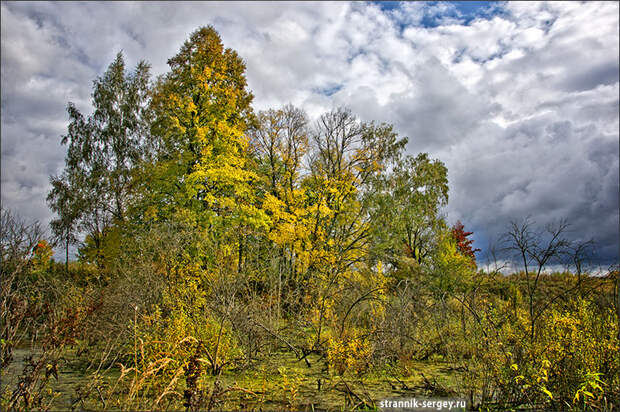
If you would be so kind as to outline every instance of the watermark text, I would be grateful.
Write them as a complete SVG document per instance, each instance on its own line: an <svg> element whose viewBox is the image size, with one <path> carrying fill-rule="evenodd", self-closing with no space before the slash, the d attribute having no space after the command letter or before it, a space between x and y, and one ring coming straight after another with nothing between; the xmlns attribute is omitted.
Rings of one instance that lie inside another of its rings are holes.
<svg viewBox="0 0 620 412"><path fill-rule="evenodd" d="M430 411L445 411L466 410L467 402L462 399L449 398L433 399L409 398L403 398L399 399L389 399L381 400L378 404L379 408L383 410L391 409L396 410Z"/></svg>

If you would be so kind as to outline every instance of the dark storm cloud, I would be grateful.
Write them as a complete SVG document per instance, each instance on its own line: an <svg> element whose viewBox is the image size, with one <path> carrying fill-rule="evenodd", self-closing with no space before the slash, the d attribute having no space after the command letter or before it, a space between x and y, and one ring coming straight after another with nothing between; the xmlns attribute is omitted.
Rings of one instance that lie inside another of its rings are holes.
<svg viewBox="0 0 620 412"><path fill-rule="evenodd" d="M363 119L391 122L399 133L409 137L408 152L426 151L445 162L449 170L450 204L446 210L450 223L460 218L482 247L505 231L510 221L530 215L540 226L563 217L571 223L573 240L593 238L598 242L598 261L607 263L618 259L618 56L618 4L610 2L501 3L465 12L449 4L403 3L386 8L376 4L285 2L276 5L252 2L136 2L86 3L2 2L2 205L16 210L25 217L48 223L51 215L45 204L49 176L62 170L65 148L58 144L67 124L66 104L71 101L88 113L92 81L103 72L118 51L123 50L130 68L143 58L151 63L154 75L167 71L167 61L196 27L213 23L227 47L235 49L246 62L249 87L254 92L256 109L280 106L289 102L306 109L312 118L338 105L347 105Z"/></svg>
<svg viewBox="0 0 620 412"><path fill-rule="evenodd" d="M578 128L568 121L554 122L547 117L520 123L505 130L488 130L504 147L499 151L495 143L493 151L449 169L452 176L452 199L456 198L451 206L461 218L486 234L502 234L507 228L507 223L512 220L519 221L530 215L540 226L565 218L570 224L570 237L574 240L596 239L598 246L598 260L608 263L617 259L618 247L618 140L604 135L594 127Z"/></svg>

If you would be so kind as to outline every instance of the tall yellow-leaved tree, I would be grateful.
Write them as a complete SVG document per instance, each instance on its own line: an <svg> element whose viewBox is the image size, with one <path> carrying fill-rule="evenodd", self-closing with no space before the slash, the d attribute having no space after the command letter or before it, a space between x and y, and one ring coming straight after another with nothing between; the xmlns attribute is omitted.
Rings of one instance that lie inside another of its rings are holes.
<svg viewBox="0 0 620 412"><path fill-rule="evenodd" d="M247 168L247 155L248 139L245 133L248 122L252 115L251 103L253 96L246 88L245 65L235 51L224 47L218 33L211 27L202 27L194 32L182 47L179 53L168 61L171 71L159 79L154 91L153 104L156 117L153 127L155 142L155 165L149 176L149 194L152 201L145 216L155 218L168 218L172 216L219 232L228 227L250 226L255 227L264 224L263 215L254 204L251 187L257 176Z"/></svg>

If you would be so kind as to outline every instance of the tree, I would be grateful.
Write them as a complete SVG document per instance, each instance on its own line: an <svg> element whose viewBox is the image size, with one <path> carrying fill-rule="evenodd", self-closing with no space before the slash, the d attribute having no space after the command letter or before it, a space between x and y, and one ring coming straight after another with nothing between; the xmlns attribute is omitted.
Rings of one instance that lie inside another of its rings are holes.
<svg viewBox="0 0 620 412"><path fill-rule="evenodd" d="M408 156L396 164L391 174L385 176L380 180L374 199L374 219L377 223L374 229L375 253L397 266L402 255L421 263L431 254L437 241L437 234L444 223L439 213L441 207L448 203L448 188L447 169L440 160L431 160L425 152L416 157Z"/></svg>
<svg viewBox="0 0 620 412"><path fill-rule="evenodd" d="M302 297L315 302L316 345L322 346L321 331L326 321L327 308L333 304L334 296L343 292L345 285L344 279L350 277L348 285L356 283L351 280L359 275L366 260L371 238L370 200L376 180L388 169L392 167L406 143L406 139L399 139L390 125L361 122L348 109L340 108L323 114L311 129L306 129L306 115L297 109L289 106L282 109L258 113L257 129L252 133L259 173L264 181L264 194L262 206L269 215L272 223L268 237L282 251L279 268L286 267L292 285L303 286ZM300 166L305 158L307 169Z"/></svg>
<svg viewBox="0 0 620 412"><path fill-rule="evenodd" d="M543 232L533 229L534 222L527 218L520 223L515 221L511 222L510 229L503 237L507 245L506 250L514 253L515 260L521 263L526 279L530 326L530 340L534 341L536 321L552 303L566 292L561 293L551 298L546 295L544 304L537 305L535 298L541 276L549 264L561 263L561 258L570 253L571 242L564 236L569 224L564 220L554 224L548 224Z"/></svg>
<svg viewBox="0 0 620 412"><path fill-rule="evenodd" d="M472 263L475 265L476 262L475 253L481 250L477 248L473 250L472 245L475 240L467 238L474 233L472 232L464 232L464 225L458 220L455 225L451 228L451 232L452 236L457 243L457 248L458 252L467 257L471 259Z"/></svg>
<svg viewBox="0 0 620 412"><path fill-rule="evenodd" d="M310 135L307 157L309 166L306 174L299 177L298 183L292 183L298 174L296 165L300 163L299 152L294 160L287 154L284 161L295 165L287 168L291 171L285 193L295 194L295 209L290 211L290 201L286 199L272 199L268 204L268 209L279 216L280 228L283 233L283 238L287 238L286 233L292 232L297 245L296 253L307 263L305 268L314 270L327 266L337 273L365 259L370 237L370 215L368 198L372 193L374 183L385 170L393 165L407 141L399 138L390 125L361 122L347 109L340 108L321 115ZM305 151L305 139L300 146Z"/></svg>
<svg viewBox="0 0 620 412"><path fill-rule="evenodd" d="M67 134L62 138L62 144L68 144L65 167L60 175L51 177L52 188L47 198L49 206L59 216L50 223L56 239L64 242L67 263L69 245L77 240L78 234L86 232L93 240L98 251L106 229L113 223L123 222L135 191L133 184L132 173L144 156L145 140L150 119L148 107L149 95L149 65L141 60L133 73L126 73L123 55L119 52L104 74L95 80L92 97L94 113L86 118L71 102L68 106L70 121Z"/></svg>
<svg viewBox="0 0 620 412"><path fill-rule="evenodd" d="M272 109L258 112L256 125L252 129L250 135L252 143L252 148L258 164L257 167L260 174L264 175L267 179L266 191L285 200L293 191L298 186L303 157L308 152L308 120L305 112L291 105L287 105L277 110Z"/></svg>
<svg viewBox="0 0 620 412"><path fill-rule="evenodd" d="M316 286L318 319L316 344L321 345L321 332L328 313L327 309L334 304L336 296L345 293L347 285L359 283L357 279L368 264L368 254L372 239L373 217L370 208L376 182L384 172L394 165L406 143L406 138L398 138L391 125L360 122L348 109L340 108L324 114L319 119L312 134L312 147L309 155L310 173L303 180L301 185L306 195L306 214L302 220L307 238L305 253L309 260L309 272L313 275L311 279ZM378 291L381 287L365 293L370 294ZM340 323L344 325L346 313Z"/></svg>
<svg viewBox="0 0 620 412"><path fill-rule="evenodd" d="M238 270L241 270L244 257L244 238L253 231L267 226L268 220L258 204L253 187L259 178L250 167L248 127L253 121L254 116L250 105L253 96L247 89L244 63L234 50L224 47L220 37L212 26L197 29L184 44L177 55L168 60L170 71L158 80L153 96L154 123L152 129L156 147L153 160L146 170L142 184L145 202L141 217L147 221L162 220L185 221L200 230L208 230L216 248L230 256L233 249L237 251Z"/></svg>
<svg viewBox="0 0 620 412"><path fill-rule="evenodd" d="M13 360L12 351L27 334L34 323L29 317L33 313L40 314L24 295L28 296L27 292L32 292L28 287L28 279L33 258L33 251L42 240L44 233L38 222L28 224L4 208L0 208L0 339L0 373L3 373Z"/></svg>
<svg viewBox="0 0 620 412"><path fill-rule="evenodd" d="M256 176L246 166L248 139L245 134L248 120L252 113L250 105L253 96L246 88L244 63L234 50L224 48L217 32L211 27L203 27L193 33L177 55L168 61L171 71L158 80L152 104L156 115L152 130L157 140L153 180L149 190L154 190L155 213L162 217L170 217L175 210L182 209L190 213L194 219L208 221L216 217L228 217L240 213L243 202L249 193L249 186Z"/></svg>
<svg viewBox="0 0 620 412"><path fill-rule="evenodd" d="M70 174L66 171L60 179L56 177L52 178L52 190L48 195L48 201L52 210L58 214L57 218L52 220L50 226L56 242L63 242L65 251L65 272L69 273L69 247L77 242L77 227L81 212L76 194L70 188L78 186L75 182L71 184L70 180L75 178L76 173Z"/></svg>
<svg viewBox="0 0 620 412"><path fill-rule="evenodd" d="M296 280L298 262L298 252L301 248L301 240L295 233L303 214L306 197L300 187L303 160L309 149L309 135L308 118L304 111L289 104L279 109L271 109L259 112L250 132L253 167L259 177L255 185L255 192L262 201L261 207L269 214L272 222L266 237L256 238L253 254L263 251L256 261L268 262L277 261L277 273L273 273L272 287L277 288L278 303L277 312L280 312L282 295L292 296L297 285ZM263 274L271 273L268 268L254 269Z"/></svg>

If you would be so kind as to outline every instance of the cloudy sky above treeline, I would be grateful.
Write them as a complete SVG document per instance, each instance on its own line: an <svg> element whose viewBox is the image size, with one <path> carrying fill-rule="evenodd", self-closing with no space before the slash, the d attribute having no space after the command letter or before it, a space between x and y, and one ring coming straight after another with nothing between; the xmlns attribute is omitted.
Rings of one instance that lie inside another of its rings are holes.
<svg viewBox="0 0 620 412"><path fill-rule="evenodd" d="M67 102L74 102L81 111L89 113L92 81L103 72L121 49L131 69L140 59L151 63L154 76L167 72L167 59L175 55L190 33L201 26L214 25L226 46L235 49L247 64L247 77L257 111L290 103L305 109L311 118L338 106L348 106L360 119L392 123L400 135L409 137L407 153L427 152L447 165L450 185L449 204L445 211L449 224L461 220L483 250L507 230L509 222L530 216L540 227L563 218L569 220L572 240L596 240L598 262L605 265L619 259L619 6L617 2L398 3L326 2L103 2L1 2L1 59L2 207L47 225L52 216L45 202L50 176L61 172L66 148L59 144L68 124Z"/></svg>

